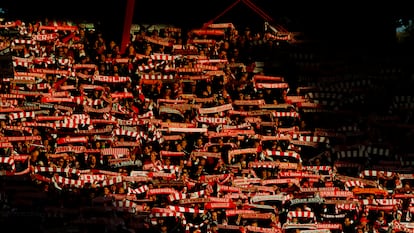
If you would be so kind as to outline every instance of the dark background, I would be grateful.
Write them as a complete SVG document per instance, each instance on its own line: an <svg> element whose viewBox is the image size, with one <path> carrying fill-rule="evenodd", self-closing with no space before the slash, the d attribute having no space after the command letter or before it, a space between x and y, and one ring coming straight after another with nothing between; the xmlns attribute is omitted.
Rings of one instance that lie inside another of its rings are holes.
<svg viewBox="0 0 414 233"><path fill-rule="evenodd" d="M394 23L396 18L412 15L409 11L409 1L377 1L373 2L363 1L287 1L263 0L250 0L274 19L275 23L282 25L290 31L303 31L310 38L338 43L344 46L388 46L395 42L395 27ZM30 19L48 18L80 20L100 22L100 28L107 38L120 42L122 37L122 29L126 4L126 0L112 0L108 1L86 0L55 1L49 0L37 1L21 0L1 0L0 7L7 9L7 16L11 18ZM201 1L177 0L173 1L135 0L134 16L133 23L142 24L153 24L162 23L173 24L183 28L196 28L213 19L236 1L234 0L215 0ZM239 28L249 27L260 30L264 22L262 18L241 1L215 22L232 22Z"/></svg>

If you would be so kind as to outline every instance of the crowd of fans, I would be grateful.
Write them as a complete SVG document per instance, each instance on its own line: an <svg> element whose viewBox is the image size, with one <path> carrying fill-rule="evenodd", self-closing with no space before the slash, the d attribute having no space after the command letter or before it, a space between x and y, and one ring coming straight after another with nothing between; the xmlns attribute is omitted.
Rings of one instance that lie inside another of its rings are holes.
<svg viewBox="0 0 414 233"><path fill-rule="evenodd" d="M165 28L151 31L143 30L131 36L131 41L124 52L116 41L106 41L101 32L70 23L45 20L27 22L17 21L1 23L0 54L11 57L13 75L3 75L0 85L0 145L2 176L7 177L28 176L49 197L32 207L59 219L58 223L70 227L76 226L79 231L139 232L145 229L156 232L369 232L411 232L412 168L401 159L402 152L382 141L386 135L358 121L359 117L380 119L356 112L360 100L353 90L359 93L373 86L369 79L335 80L336 86L301 86L299 82L277 74L267 74L257 63L289 47L286 38L268 32L254 34L247 28L240 32L230 24L213 24L197 30L182 32L180 28ZM17 209L10 200L3 203L3 209L11 212ZM342 106L355 106L354 111L340 111ZM301 54L293 54L294 58L302 58Z"/></svg>

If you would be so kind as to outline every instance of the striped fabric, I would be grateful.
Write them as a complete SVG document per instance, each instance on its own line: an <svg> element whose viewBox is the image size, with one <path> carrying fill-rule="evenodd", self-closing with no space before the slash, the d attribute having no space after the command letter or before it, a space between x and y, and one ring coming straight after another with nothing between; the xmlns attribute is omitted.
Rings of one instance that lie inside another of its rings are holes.
<svg viewBox="0 0 414 233"><path fill-rule="evenodd" d="M367 158L369 156L367 152L366 154L366 151L356 150L349 150L347 151L337 151L336 154L339 159L348 158Z"/></svg>
<svg viewBox="0 0 414 233"><path fill-rule="evenodd" d="M301 156L297 153L293 151L275 151L267 150L263 152L268 156L281 156L292 157L300 161L301 161Z"/></svg>
<svg viewBox="0 0 414 233"><path fill-rule="evenodd" d="M314 219L314 221L316 221L315 217L315 213L311 211L289 211L287 214L287 218L288 222L291 222L293 218L305 218Z"/></svg>
<svg viewBox="0 0 414 233"><path fill-rule="evenodd" d="M141 194L147 192L149 190L149 186L147 185L143 185L137 188L133 189L130 187L128 187L128 194Z"/></svg>
<svg viewBox="0 0 414 233"><path fill-rule="evenodd" d="M143 74L141 75L140 75L142 79L147 80L172 80L174 79L174 75L170 75L154 74Z"/></svg>
<svg viewBox="0 0 414 233"><path fill-rule="evenodd" d="M17 119L26 118L35 118L36 115L35 112L20 112L16 113L13 113L9 114L9 119L12 121Z"/></svg>
<svg viewBox="0 0 414 233"><path fill-rule="evenodd" d="M390 177L390 178L395 175L395 173L390 171L386 171L372 170L363 170L360 174L361 177L377 177L381 176L386 177Z"/></svg>
<svg viewBox="0 0 414 233"><path fill-rule="evenodd" d="M11 166L11 170L14 171L15 169L15 160L11 157L0 157L0 163L7 164L9 164Z"/></svg>

